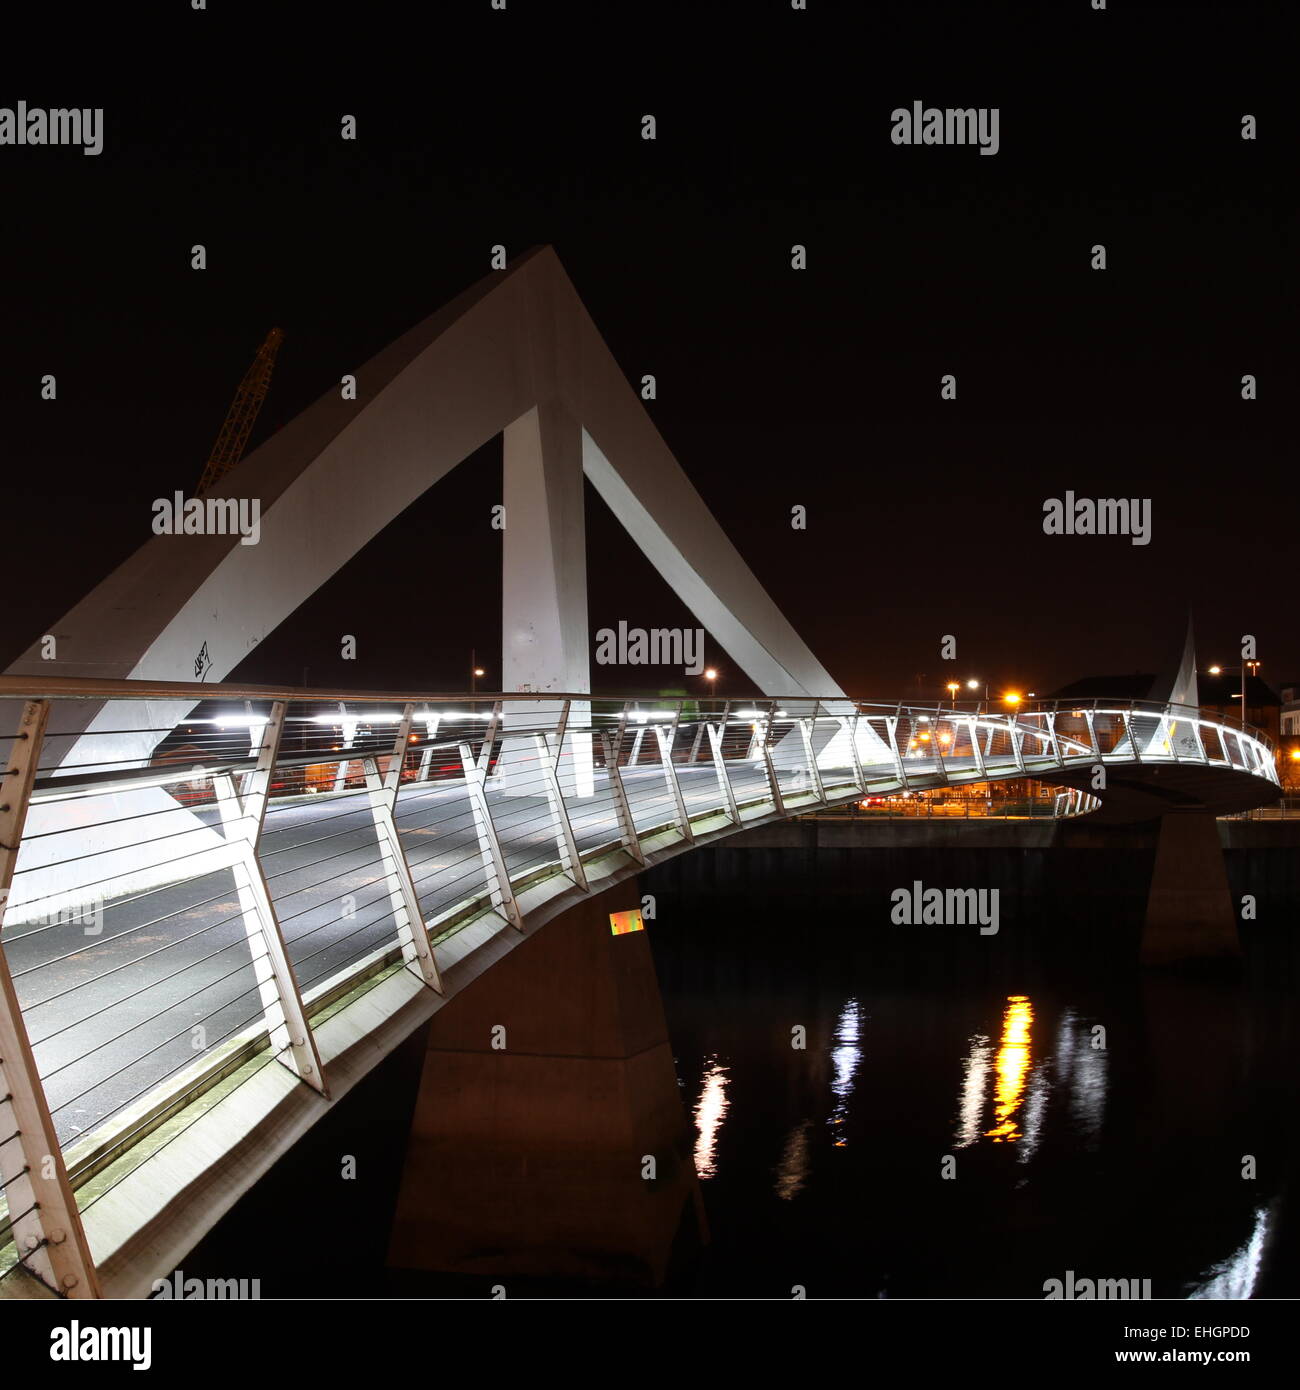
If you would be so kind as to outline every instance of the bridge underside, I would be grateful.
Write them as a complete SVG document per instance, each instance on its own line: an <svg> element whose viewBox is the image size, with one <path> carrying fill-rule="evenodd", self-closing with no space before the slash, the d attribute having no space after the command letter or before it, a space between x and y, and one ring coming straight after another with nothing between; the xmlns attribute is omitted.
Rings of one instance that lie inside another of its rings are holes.
<svg viewBox="0 0 1300 1390"><path fill-rule="evenodd" d="M1094 790L1091 770L1076 768L1031 773L1034 778L1048 784L1071 788L1098 798L1101 804L1088 814L1091 824L1121 824L1151 820L1176 810L1203 809L1215 816L1239 814L1277 799L1278 787L1241 769L1180 764L1108 766L1106 790Z"/></svg>

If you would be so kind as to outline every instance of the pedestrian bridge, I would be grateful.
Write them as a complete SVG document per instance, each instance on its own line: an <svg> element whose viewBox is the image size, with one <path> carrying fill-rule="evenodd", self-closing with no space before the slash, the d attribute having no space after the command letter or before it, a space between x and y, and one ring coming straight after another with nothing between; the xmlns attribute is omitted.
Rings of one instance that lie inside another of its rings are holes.
<svg viewBox="0 0 1300 1390"><path fill-rule="evenodd" d="M396 1046L518 943L572 906L597 916L601 894L666 858L759 824L876 793L1031 777L1060 786L1059 813L1140 819L1187 807L1223 814L1275 800L1278 773L1266 738L1199 710L1191 639L1160 703L1022 706L879 704L851 700L767 594L660 436L641 392L609 351L551 247L537 248L489 275L347 375L207 490L202 512L258 510L258 532L157 532L30 646L0 680L6 783L0 802L0 1295L141 1296L337 1101ZM502 695L281 690L224 684L269 635L417 498L495 439L501 439L501 503L478 523L501 543L501 659ZM590 693L584 497L591 487L642 553L756 694L729 699L610 700ZM154 507L140 497L142 531Z"/></svg>
<svg viewBox="0 0 1300 1390"><path fill-rule="evenodd" d="M1264 735L1186 706L1122 701L1021 706L877 704L836 697L612 700L586 694L365 694L165 683L1 677L0 690L22 717L5 742L3 992L0 1002L0 1272L0 1290L17 1295L48 1287L73 1296L143 1296L310 1125L390 1050L519 941L575 902L667 858L750 827L877 794L1029 777L1060 786L1058 815L1151 815L1184 804L1226 813L1276 799L1275 753ZM151 754L129 758L123 731L147 736ZM151 711L191 710L169 727Z"/></svg>

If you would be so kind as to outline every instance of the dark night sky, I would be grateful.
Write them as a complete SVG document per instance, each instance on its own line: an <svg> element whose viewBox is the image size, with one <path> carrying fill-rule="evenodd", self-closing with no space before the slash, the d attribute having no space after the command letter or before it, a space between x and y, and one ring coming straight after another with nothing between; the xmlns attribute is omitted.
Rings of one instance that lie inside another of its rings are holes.
<svg viewBox="0 0 1300 1390"><path fill-rule="evenodd" d="M100 58L75 79L51 35L12 47L0 105L104 105L105 153L1 148L5 325L2 366L9 587L0 651L7 662L148 536L153 498L192 489L240 375L271 325L287 333L255 444L399 334L487 272L488 247L553 244L626 374L659 379L652 415L678 459L775 600L846 690L882 698L970 674L1043 692L1083 674L1155 669L1174 655L1190 603L1204 660L1236 661L1238 633L1255 633L1268 680L1300 677L1294 614L1295 187L1294 84L1280 81L1281 5L1124 5L1096 14L1085 0L1017 7L836 5L579 5L465 0L413 15L390 7L283 7L301 32L267 26L265 6L213 3L79 30L78 46ZM499 537L487 524L501 482L498 445L427 494L268 641L237 675L359 687L445 688L462 684L471 645L493 671L499 649ZM588 527L592 624L686 625L689 617L592 497ZM893 146L889 112L913 102L1001 108L1001 152ZM1043 535L1042 501L1064 493L1152 498L1153 543ZM359 634L361 660L337 661L339 632ZM45 371L58 375L59 401L38 400ZM338 139L342 113L358 116L358 142ZM938 660L943 633L958 636L959 661ZM788 268L793 242L809 246L809 270ZM939 400L942 373L958 375L958 401ZM209 270L189 270L192 243L208 246ZM1092 243L1107 245L1110 269L1089 269ZM1240 400L1244 372L1259 377L1260 400ZM1240 140L1243 113L1259 118L1260 139ZM639 138L645 112L658 118L658 141ZM808 507L808 530L790 529L792 505Z"/></svg>

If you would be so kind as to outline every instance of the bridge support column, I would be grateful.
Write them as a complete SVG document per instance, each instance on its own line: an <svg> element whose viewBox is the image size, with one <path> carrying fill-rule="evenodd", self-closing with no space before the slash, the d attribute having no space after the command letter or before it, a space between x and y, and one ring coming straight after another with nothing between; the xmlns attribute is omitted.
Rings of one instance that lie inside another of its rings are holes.
<svg viewBox="0 0 1300 1390"><path fill-rule="evenodd" d="M1199 807L1169 812L1161 817L1154 870L1151 883L1141 945L1141 959L1144 966L1232 958L1240 955L1237 921L1214 814Z"/></svg>
<svg viewBox="0 0 1300 1390"><path fill-rule="evenodd" d="M583 901L524 941L433 1017L389 1251L392 1266L506 1278L513 1275L614 1279L647 1286L662 1283L678 1233L687 1245L705 1238L703 1209L648 939L644 932L612 936L608 916L641 902L635 879Z"/></svg>

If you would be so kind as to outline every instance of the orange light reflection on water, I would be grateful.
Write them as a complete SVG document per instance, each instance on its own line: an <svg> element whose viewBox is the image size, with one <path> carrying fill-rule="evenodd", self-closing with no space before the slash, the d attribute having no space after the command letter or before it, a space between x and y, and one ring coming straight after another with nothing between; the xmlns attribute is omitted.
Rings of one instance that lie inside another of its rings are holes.
<svg viewBox="0 0 1300 1390"><path fill-rule="evenodd" d="M984 1134L995 1142L1015 1143L1022 1137L1016 1113L1023 1104L1031 1057L1031 1032L1034 1015L1030 1001L1027 996L1009 996L1003 1019L1002 1033L995 1064L996 1081L994 1118L998 1124Z"/></svg>

